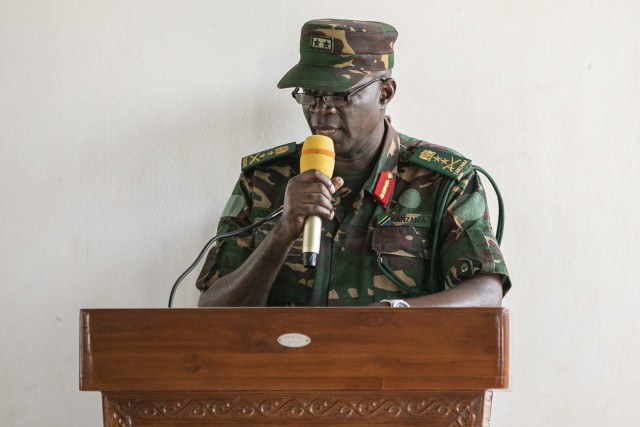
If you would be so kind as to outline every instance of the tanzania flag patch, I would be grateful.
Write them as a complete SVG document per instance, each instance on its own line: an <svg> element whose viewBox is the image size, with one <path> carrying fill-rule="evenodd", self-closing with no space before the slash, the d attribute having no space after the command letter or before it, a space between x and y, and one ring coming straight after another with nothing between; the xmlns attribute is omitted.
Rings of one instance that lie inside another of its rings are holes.
<svg viewBox="0 0 640 427"><path fill-rule="evenodd" d="M385 214L377 216L377 225L385 227L392 226L410 226L422 228L430 228L432 223L432 215L427 215L406 213L404 214Z"/></svg>

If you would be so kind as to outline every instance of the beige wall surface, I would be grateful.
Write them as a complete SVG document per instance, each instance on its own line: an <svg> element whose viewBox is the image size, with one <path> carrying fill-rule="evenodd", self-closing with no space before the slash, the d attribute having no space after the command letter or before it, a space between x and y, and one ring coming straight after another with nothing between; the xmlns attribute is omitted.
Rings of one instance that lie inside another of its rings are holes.
<svg viewBox="0 0 640 427"><path fill-rule="evenodd" d="M494 395L493 426L626 426L640 398L637 329L638 325L640 212L640 7L635 1L376 1L112 1L0 1L0 282L3 303L0 312L0 419L3 426L98 426L101 419L100 396L78 391L78 311L84 307L164 307L173 281L192 261L213 232L238 173L240 156L305 137L309 133L298 106L274 84L297 59L299 27L309 18L334 17L387 21L399 30L396 53L397 96L388 109L396 127L404 133L457 149L491 172L500 185L507 207L504 247L514 286L503 302L511 311L511 388ZM178 292L176 306L195 306L194 274Z"/></svg>

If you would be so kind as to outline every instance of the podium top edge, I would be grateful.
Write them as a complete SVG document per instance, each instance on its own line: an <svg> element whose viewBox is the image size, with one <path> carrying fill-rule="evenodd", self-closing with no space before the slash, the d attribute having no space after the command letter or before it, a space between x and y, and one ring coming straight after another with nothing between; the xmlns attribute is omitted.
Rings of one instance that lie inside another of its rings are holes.
<svg viewBox="0 0 640 427"><path fill-rule="evenodd" d="M206 313L204 312L219 311L256 312L279 311L331 312L344 312L349 311L366 313L377 312L383 313L396 312L455 312L498 313L509 314L509 307L414 307L395 309L387 307L373 307L361 306L359 307L211 307L159 308L149 307L133 308L135 307L121 308L87 307L80 309L80 313L99 312L132 312L136 311L153 312L178 312L182 313L191 312Z"/></svg>

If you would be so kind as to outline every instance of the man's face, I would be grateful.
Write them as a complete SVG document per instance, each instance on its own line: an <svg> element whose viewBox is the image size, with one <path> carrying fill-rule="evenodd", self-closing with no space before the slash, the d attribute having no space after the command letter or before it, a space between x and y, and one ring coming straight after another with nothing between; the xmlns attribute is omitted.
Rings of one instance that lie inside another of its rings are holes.
<svg viewBox="0 0 640 427"><path fill-rule="evenodd" d="M383 122L384 110L384 103L380 102L380 82L376 82L354 94L344 106L338 107L331 107L325 104L324 99L318 98L315 105L307 106L302 106L305 117L313 134L323 135L331 138L334 142L336 157L347 159L355 159L370 152L378 147L381 141L384 128ZM331 92L316 91L309 89L304 92L316 95L331 95Z"/></svg>

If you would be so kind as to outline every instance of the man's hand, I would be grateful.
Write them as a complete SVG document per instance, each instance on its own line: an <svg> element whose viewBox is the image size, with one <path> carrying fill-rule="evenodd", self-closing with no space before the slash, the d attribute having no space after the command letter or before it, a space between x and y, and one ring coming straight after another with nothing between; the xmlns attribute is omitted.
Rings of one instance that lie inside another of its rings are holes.
<svg viewBox="0 0 640 427"><path fill-rule="evenodd" d="M344 183L342 178L336 177L330 180L321 173L315 170L310 170L290 179L287 185L282 216L273 230L279 233L284 239L292 241L300 236L304 227L304 221L307 216L316 216L329 220L333 219L334 211L332 203L332 196Z"/></svg>

